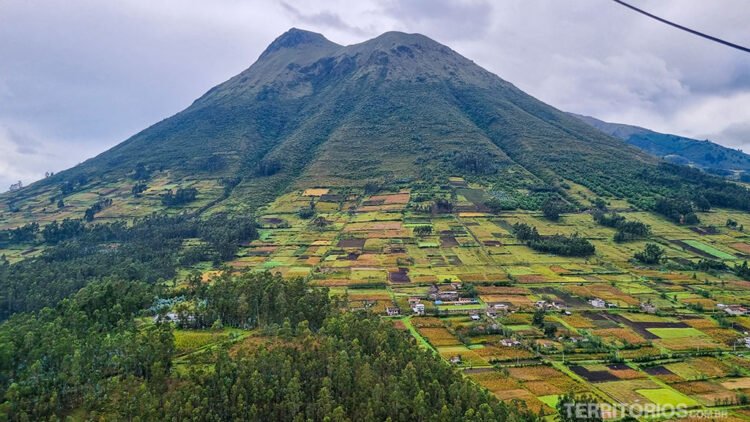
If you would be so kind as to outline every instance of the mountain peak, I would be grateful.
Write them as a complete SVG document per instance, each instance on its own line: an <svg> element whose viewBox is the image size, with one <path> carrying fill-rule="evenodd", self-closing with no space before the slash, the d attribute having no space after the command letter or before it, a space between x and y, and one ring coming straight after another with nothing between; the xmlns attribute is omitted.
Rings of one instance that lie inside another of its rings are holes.
<svg viewBox="0 0 750 422"><path fill-rule="evenodd" d="M319 45L336 45L336 44L327 39L322 34L300 29L293 27L274 40L267 48L263 54L263 55L286 48L295 48L303 45L308 46Z"/></svg>
<svg viewBox="0 0 750 422"><path fill-rule="evenodd" d="M232 196L232 206L243 207L261 204L283 189L299 186L361 186L368 181L401 178L420 178L424 175L469 174L479 171L519 180L519 185L549 183L557 179L578 180L598 171L610 171L613 166L625 173L642 165L652 165L657 160L529 96L441 43L419 34L390 31L364 42L343 47L314 32L292 28L273 41L254 64L229 80L213 88L184 111L149 128L107 152L71 170L45 180L44 185L94 174L111 181L128 176L138 164L169 171L173 180L195 176L197 171L214 178L242 177ZM486 156L487 169L473 169L463 163Z"/></svg>
<svg viewBox="0 0 750 422"><path fill-rule="evenodd" d="M373 39L385 40L397 42L403 42L426 41L435 42L435 41L424 35L417 33L407 33L399 31L389 31L383 33Z"/></svg>
<svg viewBox="0 0 750 422"><path fill-rule="evenodd" d="M386 50L396 47L403 46L415 46L421 49L437 48L442 47L448 50L448 48L434 40L424 35L417 33L408 33L397 31L388 31L376 37L359 44L357 45L360 46L374 48L378 48Z"/></svg>

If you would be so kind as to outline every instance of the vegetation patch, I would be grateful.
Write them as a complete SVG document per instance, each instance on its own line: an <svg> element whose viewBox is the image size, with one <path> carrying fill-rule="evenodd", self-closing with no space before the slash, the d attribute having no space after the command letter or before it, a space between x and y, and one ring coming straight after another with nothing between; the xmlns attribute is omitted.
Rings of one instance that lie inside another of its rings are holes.
<svg viewBox="0 0 750 422"><path fill-rule="evenodd" d="M676 339L698 337L705 336L705 334L699 330L691 327L686 328L647 328L647 330L660 338L665 339Z"/></svg>
<svg viewBox="0 0 750 422"><path fill-rule="evenodd" d="M736 257L728 253L722 251L704 243L696 240L684 240L684 243L690 246L708 254L714 257L725 260L729 260L736 259Z"/></svg>
<svg viewBox="0 0 750 422"><path fill-rule="evenodd" d="M670 388L661 388L657 389L646 389L636 390L636 392L644 397L648 400L660 406L684 406L689 408L697 406L700 404L693 399L692 399Z"/></svg>

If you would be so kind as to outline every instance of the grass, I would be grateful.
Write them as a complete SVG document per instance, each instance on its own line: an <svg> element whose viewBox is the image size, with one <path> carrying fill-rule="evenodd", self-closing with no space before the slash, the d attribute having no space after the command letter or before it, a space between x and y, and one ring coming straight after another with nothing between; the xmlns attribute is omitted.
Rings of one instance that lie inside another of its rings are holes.
<svg viewBox="0 0 750 422"><path fill-rule="evenodd" d="M725 260L732 260L737 258L735 256L725 252L699 241L695 240L684 240L685 243L717 258Z"/></svg>
<svg viewBox="0 0 750 422"><path fill-rule="evenodd" d="M422 347L435 353L437 353L437 351L416 329L413 325L409 317L405 317L401 319L401 320L404 325L408 330L412 336L416 339L418 344Z"/></svg>
<svg viewBox="0 0 750 422"><path fill-rule="evenodd" d="M689 397L670 388L660 388L658 389L650 389L634 390L639 394L643 396L650 401L660 406L681 406L692 407L700 405L697 401Z"/></svg>
<svg viewBox="0 0 750 422"><path fill-rule="evenodd" d="M174 330L175 346L177 353L184 353L192 351L220 341L225 341L228 337L228 333L205 330Z"/></svg>
<svg viewBox="0 0 750 422"><path fill-rule="evenodd" d="M441 310L452 311L461 310L472 311L476 311L484 309L484 305L480 304L468 304L466 305L438 305L438 309Z"/></svg>
<svg viewBox="0 0 750 422"><path fill-rule="evenodd" d="M647 329L648 331L662 339L675 339L684 338L701 337L706 335L699 330L691 327L685 328L651 328Z"/></svg>
<svg viewBox="0 0 750 422"><path fill-rule="evenodd" d="M515 332L524 331L534 330L535 327L531 325L510 325L505 327Z"/></svg>
<svg viewBox="0 0 750 422"><path fill-rule="evenodd" d="M559 401L560 397L560 395L546 395L548 396L543 396L537 397L539 400L548 406L554 409L557 405Z"/></svg>

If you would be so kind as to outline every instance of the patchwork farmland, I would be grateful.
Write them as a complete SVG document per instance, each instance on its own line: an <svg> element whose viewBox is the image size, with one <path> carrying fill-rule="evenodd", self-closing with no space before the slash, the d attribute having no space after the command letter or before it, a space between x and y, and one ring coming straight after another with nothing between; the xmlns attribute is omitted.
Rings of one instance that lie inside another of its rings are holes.
<svg viewBox="0 0 750 422"><path fill-rule="evenodd" d="M454 176L446 186L425 191L405 183L397 190L367 194L362 189L327 187L293 191L282 195L257 212L259 239L242 245L235 257L221 268L210 262L201 262L181 271L178 280L197 270L205 283L225 271L274 272L288 278L305 277L312 286L328 288L344 310L371 312L389 319L414 338L418 346L436 355L502 400L512 400L543 416L554 418L560 398L567 393L583 394L610 405L682 405L693 411L721 410L730 418L745 419L750 395L750 322L745 305L750 304L750 283L730 271L750 256L750 239L742 227L750 227L750 214L718 209L699 213L702 226L679 225L652 213L630 209L624 201L611 200L608 206L626 219L649 225L649 236L618 243L613 240L616 230L598 223L589 211L565 213L555 222L538 211L517 210L490 212L484 204L490 188ZM176 330L177 369L191 367L218 344L234 344L232 351L265 343L263 334L241 330L207 331ZM581 257L539 252L520 239L514 229L521 224L536 228L540 236L579 236L594 245L595 253ZM96 221L143 215L143 210L118 202L96 215ZM658 265L640 263L632 258L651 242L665 251ZM18 248L3 250L11 261L38 254L43 250ZM586 204L593 194L575 184L569 195ZM204 206L208 213L222 211L210 202L214 192L202 187L209 194L194 206ZM433 205L443 200L452 206L445 208ZM3 226L12 226L15 221L4 218ZM116 189L106 195L126 195Z"/></svg>
<svg viewBox="0 0 750 422"><path fill-rule="evenodd" d="M485 188L454 177L440 192L422 192L406 187L399 191L369 195L349 189L319 188L285 194L259 212L261 238L245 246L229 265L236 269L279 272L286 277L308 277L312 285L326 287L350 310L366 310L392 319L395 325L414 336L418 345L438 355L503 400L514 400L543 415L555 415L558 399L567 392L586 393L606 404L684 405L694 411L721 410L740 418L750 392L750 351L745 341L750 324L742 305L750 302L749 283L727 271L701 270L700 262L710 259L731 268L747 259L750 241L744 231L724 226L728 219L750 227L750 215L723 210L699 213L706 226L687 228L652 214L617 205L619 214L650 226L649 239L613 242L614 229L597 224L589 213L565 213L559 221L550 221L537 212L515 210L490 213L481 203ZM596 245L596 253L587 257L566 257L534 251L514 236L513 226L521 222L537 228L541 235L579 235ZM657 244L665 251L662 266L640 264L632 259L648 242ZM425 196L451 198L453 209L424 211L421 202ZM312 209L311 218L299 210Z"/></svg>

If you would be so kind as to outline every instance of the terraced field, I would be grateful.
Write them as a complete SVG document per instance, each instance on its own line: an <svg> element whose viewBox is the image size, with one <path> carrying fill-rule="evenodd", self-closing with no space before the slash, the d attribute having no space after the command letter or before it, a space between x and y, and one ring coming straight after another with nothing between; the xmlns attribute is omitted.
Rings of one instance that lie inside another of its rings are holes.
<svg viewBox="0 0 750 422"><path fill-rule="evenodd" d="M723 225L729 219L750 228L750 215L718 209L698 215L705 226L686 227L615 201L621 216L650 225L649 238L619 243L612 240L616 230L599 224L586 212L564 214L557 222L546 219L541 212L516 210L491 213L484 205L486 187L453 177L449 186L425 192L407 185L400 190L365 195L362 190L325 187L288 192L258 211L259 239L244 245L228 265L236 270L277 272L288 278L305 276L313 286L326 287L351 311L367 311L382 315L415 338L416 343L464 371L466 375L503 400L518 400L536 412L553 416L560 395L572 392L589 394L605 404L683 405L695 410L724 410L731 416L740 417L750 392L750 362L744 340L750 328L750 317L726 311L750 302L750 283L729 271L748 257L750 241L746 232ZM557 234L582 236L597 248L589 257L567 257L534 251L512 233L514 223L535 226L542 237ZM262 338L251 332L176 332L176 346L183 362L200 360L201 351L228 342L251 346ZM663 261L657 265L638 264L632 256L652 242L664 249ZM97 220L141 215L142 210L119 204L95 216ZM453 211L420 208L424 197L451 198ZM193 265L207 282L221 272L209 261ZM38 254L41 250L9 249L4 251L11 261ZM708 259L727 266L718 270L698 265ZM208 206L208 213L222 211L202 198L195 206ZM579 189L571 195L591 195ZM591 197L579 196L581 204Z"/></svg>
<svg viewBox="0 0 750 422"><path fill-rule="evenodd" d="M726 314L724 305L747 304L749 283L727 271L703 271L690 266L710 258L731 267L748 257L742 245L750 244L744 232L719 225L730 218L750 227L749 216L718 209L699 216L712 230L695 230L668 221L656 215L622 208L619 212L628 219L649 224L652 233L648 239L617 243L612 240L615 230L598 224L586 213L565 214L558 222L547 221L539 212L519 211L490 212L481 206L483 188L460 180L446 190L461 208L452 212L421 212L417 200L423 193L409 188L371 195L325 187L286 193L260 211L261 238L243 247L230 265L236 269L279 272L287 277L308 277L313 285L329 287L331 294L343 298L350 311L367 310L393 319L395 325L414 335L417 344L437 354L502 399L519 400L535 411L553 416L558 398L568 392L588 393L608 404L652 403L658 405L683 405L695 410L723 409L735 416L750 393L750 359L745 358L744 331L750 331L750 318ZM577 233L595 244L595 255L587 257L563 257L534 251L513 236L512 226L518 222L535 226L542 235ZM665 260L658 266L637 264L632 257L650 241L665 250ZM534 314L545 308L541 324ZM306 217L299 211L309 208L315 211ZM593 299L601 299L603 307L595 307Z"/></svg>

